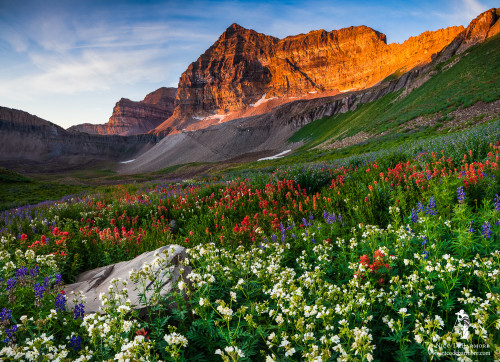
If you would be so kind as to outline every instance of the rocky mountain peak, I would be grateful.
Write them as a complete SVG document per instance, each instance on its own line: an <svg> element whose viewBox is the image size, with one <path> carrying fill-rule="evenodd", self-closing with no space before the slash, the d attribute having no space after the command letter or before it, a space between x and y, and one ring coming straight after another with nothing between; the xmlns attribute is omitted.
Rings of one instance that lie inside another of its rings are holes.
<svg viewBox="0 0 500 362"><path fill-rule="evenodd" d="M83 132L91 134L112 135L129 135L144 134L155 128L167 119L173 114L177 88L172 88L162 87L148 94L143 100L138 102L125 98L121 98L114 106L112 115L107 124L82 124L71 127L67 130Z"/></svg>
<svg viewBox="0 0 500 362"><path fill-rule="evenodd" d="M354 26L333 31L315 30L305 34L294 35L281 39L254 31L233 23L180 77L173 115L156 132L177 132L189 127L207 117L240 113L269 98L309 97L313 94L333 93L370 87L396 71L406 71L415 66L430 62L432 55L450 43L464 28L455 27L424 33L401 44L387 44L386 35L366 26Z"/></svg>
<svg viewBox="0 0 500 362"><path fill-rule="evenodd" d="M500 32L500 24L499 20L500 16L500 8L492 8L473 19L462 35L463 39L462 43L456 53L461 53L470 47Z"/></svg>
<svg viewBox="0 0 500 362"><path fill-rule="evenodd" d="M224 32L223 34L227 35L225 36L230 36L235 33L240 32L247 30L247 29L243 27L236 23L232 23Z"/></svg>

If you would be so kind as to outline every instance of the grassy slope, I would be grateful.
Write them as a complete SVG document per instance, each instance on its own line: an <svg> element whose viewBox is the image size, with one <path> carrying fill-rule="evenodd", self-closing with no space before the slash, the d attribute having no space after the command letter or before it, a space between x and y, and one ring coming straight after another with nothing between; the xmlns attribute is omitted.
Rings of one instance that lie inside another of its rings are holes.
<svg viewBox="0 0 500 362"><path fill-rule="evenodd" d="M33 204L48 200L56 200L68 195L79 193L87 189L87 186L76 185L72 185L50 182L42 182L31 179L4 168L0 168L0 211L24 205Z"/></svg>
<svg viewBox="0 0 500 362"><path fill-rule="evenodd" d="M378 134L417 117L423 115L430 115L440 112L443 116L457 108L471 106L478 101L491 102L499 98L500 92L500 51L500 36L498 35L485 42L470 49L470 53L449 69L443 70L448 63L452 62L454 58L436 67L437 74L422 86L415 90L402 100L394 101L401 92L391 93L376 101L362 105L353 111L331 117L326 117L307 125L296 132L289 140L294 142L303 140L307 142L305 148L311 148L329 139L349 137L361 131L367 132L371 134ZM407 138L403 134L396 137L400 142ZM423 130L425 135L432 132Z"/></svg>

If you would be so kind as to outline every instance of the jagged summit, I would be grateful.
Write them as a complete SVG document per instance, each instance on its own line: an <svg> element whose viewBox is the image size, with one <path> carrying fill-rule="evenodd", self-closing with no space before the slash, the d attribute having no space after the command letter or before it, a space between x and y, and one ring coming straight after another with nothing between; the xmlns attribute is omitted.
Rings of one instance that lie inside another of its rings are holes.
<svg viewBox="0 0 500 362"><path fill-rule="evenodd" d="M224 117L229 115L240 114L261 100L260 104L270 98L310 97L314 94L332 94L355 89L364 89L377 83L394 72L404 72L414 67L431 62L431 56L447 45L462 31L464 27L452 27L422 34L409 40L403 44L387 44L386 35L366 26L354 26L331 31L315 30L306 34L292 35L282 39L260 33L233 23L226 30L180 77L173 115L155 130L156 133L179 132L186 128L193 129L192 125L210 116ZM199 129L205 127L205 123L200 123Z"/></svg>
<svg viewBox="0 0 500 362"><path fill-rule="evenodd" d="M232 31L238 31L245 30L247 29L243 27L236 23L232 23L226 30L225 32Z"/></svg>

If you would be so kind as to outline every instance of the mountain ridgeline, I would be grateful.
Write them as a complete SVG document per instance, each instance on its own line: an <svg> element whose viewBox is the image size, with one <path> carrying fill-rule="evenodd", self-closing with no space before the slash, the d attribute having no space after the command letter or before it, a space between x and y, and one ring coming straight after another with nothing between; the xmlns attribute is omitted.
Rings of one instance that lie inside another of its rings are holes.
<svg viewBox="0 0 500 362"><path fill-rule="evenodd" d="M279 39L233 24L181 75L177 88L160 88L138 102L123 98L116 104L108 123L99 125L85 124L71 127L67 130L23 112L2 107L0 111L1 164L8 166L20 161L63 163L74 165L96 159L119 161L136 159L118 167L124 173L148 172L183 163L225 161L250 156L245 159L300 146L300 142L292 145L288 140L298 129L316 120L355 110L362 105L400 91L391 104L399 102L439 73L436 69L449 69L462 60L473 46L493 37L500 32L500 9L491 9L477 16L465 29L461 26L425 32L400 44L395 43L387 44L385 35L365 26L359 26L330 31L320 30Z"/></svg>
<svg viewBox="0 0 500 362"><path fill-rule="evenodd" d="M119 135L124 136L142 134L147 133L159 125L173 114L175 97L177 92L177 88L169 88L163 87L150 93L141 101L137 102L124 98L117 102L108 123L104 124L93 124L87 123L70 127L67 131L73 131L104 135Z"/></svg>
<svg viewBox="0 0 500 362"><path fill-rule="evenodd" d="M419 65L426 64L431 61L431 56L450 43L464 28L452 27L422 34L409 39L402 44L387 44L385 35L365 26L352 27L328 32L321 30L280 39L269 36L232 24L208 50L181 75L175 103L176 107L173 116L158 128L155 132L168 131L173 132L181 130L205 117L216 114L225 115L250 107L261 99L302 97L314 94L318 96L325 93L331 95L346 91L364 89L377 83L396 71L403 73Z"/></svg>

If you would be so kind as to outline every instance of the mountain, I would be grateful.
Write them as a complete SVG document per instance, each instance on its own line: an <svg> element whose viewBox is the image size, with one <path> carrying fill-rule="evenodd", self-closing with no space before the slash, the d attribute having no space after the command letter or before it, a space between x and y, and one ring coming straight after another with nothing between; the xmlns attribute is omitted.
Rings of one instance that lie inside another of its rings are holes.
<svg viewBox="0 0 500 362"><path fill-rule="evenodd" d="M289 143L290 137L303 127L317 120L323 120L321 127L329 132L332 127L343 127L348 133L351 125L333 117L344 114L357 117L357 126L362 130L365 125L373 125L371 107L376 107L377 113L372 115L386 125L386 130L379 136L373 135L374 139L390 132L397 137L402 122L417 120L425 116L441 118L452 110L467 112L475 103L492 102L491 112L496 112L500 89L494 79L498 79L498 50L500 46L499 25L500 9L492 9L475 18L467 28L462 30L436 54L429 52L424 56L415 44L407 48L414 47L417 58L413 60L402 55L405 64L417 64L414 68L404 73L399 68L388 75L383 81L365 89L309 99L290 100L263 113L219 123L194 131L175 132L175 128L182 127L187 121L178 120L177 124L171 121L176 115L212 110L217 104L229 104L235 90L245 90L249 96L252 87L235 87L233 82L202 81L200 70L195 72L199 76L196 84L192 82L184 86L182 82L195 68L210 69L207 54L213 53L216 46L223 46L227 38L233 39L231 32L225 35L182 75L174 115L157 129L165 126L171 132L154 147L137 157L135 161L122 166L122 172L132 173L156 170L173 165L194 162L215 162L247 159L254 160L264 155L269 156L287 149L294 149L304 144L304 138L300 136L296 143ZM252 44L265 41L271 47L278 43L275 39L263 38L257 33L245 30L244 34L250 33L254 38ZM219 90L226 90L229 100L219 103L219 98L210 96ZM433 37L430 32L402 43L416 44L426 37ZM377 70L366 64L364 75L372 74ZM378 70L380 77L390 72L381 66ZM479 49L473 46L484 42L489 38L494 38ZM366 77L366 84L374 82L376 77ZM248 75L242 84L252 84ZM263 74L272 79L272 74L261 71L261 79ZM364 136L358 138L357 143L367 140ZM191 101L182 104L181 97ZM332 133L336 137L343 138L342 134ZM237 32L243 30L233 25ZM432 60L425 65L427 57ZM243 37L237 37L238 41L243 41ZM419 49L426 49L423 43ZM231 69L230 63L223 63ZM476 79L478 84L471 85Z"/></svg>
<svg viewBox="0 0 500 362"><path fill-rule="evenodd" d="M0 166L31 171L77 168L103 160L115 162L128 161L119 166L122 173L155 171L173 165L195 162L239 162L271 155L306 144L323 149L336 148L369 140L384 140L385 135L396 138L432 125L448 124L459 113L486 121L484 114L500 114L499 85L500 9L492 9L475 18L466 29L453 27L435 32L426 32L401 44L386 44L384 35L366 27L353 27L331 32L317 31L280 40L233 24L181 77L178 90L163 88L149 94L141 103L123 99L117 104L110 120L101 131L121 134L146 132L154 122L161 122L162 112L173 114L151 133L131 136L87 134L77 127L67 130L23 111L0 107Z"/></svg>
<svg viewBox="0 0 500 362"><path fill-rule="evenodd" d="M464 27L454 27L423 33L400 44L387 44L385 35L365 26L359 26L330 31L320 30L280 39L232 24L206 52L182 74L179 82L174 114L153 132L160 133L178 132L184 129L199 129L214 124L248 115L242 110L251 110L256 105L278 98L283 103L297 97L314 97L337 94L345 91L366 89L396 72L401 74L419 65L427 64L433 55L447 45L462 31Z"/></svg>
<svg viewBox="0 0 500 362"><path fill-rule="evenodd" d="M104 124L91 124L87 123L73 126L67 129L71 131L83 132L91 134L110 135L119 135L126 136L131 135L144 134L155 128L168 118L173 114L175 97L177 92L177 88L169 88L163 87L150 93L141 101L137 102L124 98L117 102L108 123Z"/></svg>
<svg viewBox="0 0 500 362"><path fill-rule="evenodd" d="M129 160L153 146L159 139L151 135L140 135L123 137L114 135L92 135L85 133L68 131L48 121L23 111L0 106L0 165L22 171L39 172L49 172L56 169L61 170L77 167L97 161L108 160L116 161Z"/></svg>

